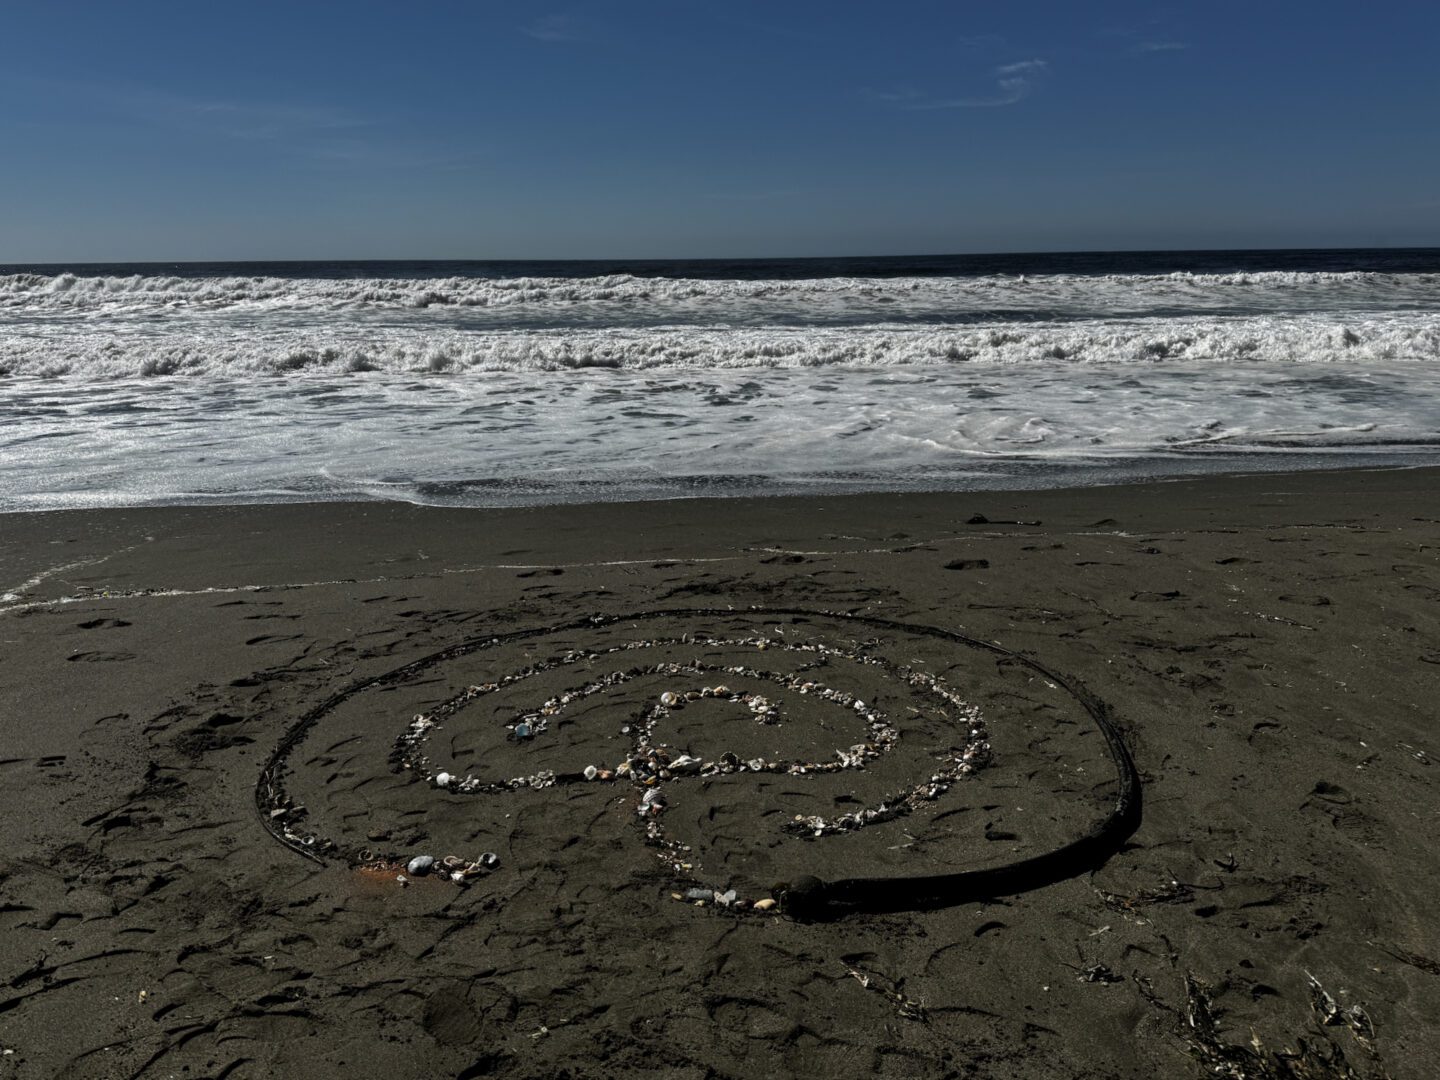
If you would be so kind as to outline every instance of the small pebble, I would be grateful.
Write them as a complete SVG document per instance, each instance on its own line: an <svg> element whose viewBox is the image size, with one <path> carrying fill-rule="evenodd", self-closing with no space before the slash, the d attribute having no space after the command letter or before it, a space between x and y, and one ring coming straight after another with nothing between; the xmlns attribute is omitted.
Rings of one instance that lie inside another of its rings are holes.
<svg viewBox="0 0 1440 1080"><path fill-rule="evenodd" d="M434 857L429 855L422 855L412 858L407 864L407 872L414 876L423 876L431 870L436 861Z"/></svg>
<svg viewBox="0 0 1440 1080"><path fill-rule="evenodd" d="M440 772L435 777L435 784L440 787L446 787L452 782L452 776L447 772Z"/></svg>

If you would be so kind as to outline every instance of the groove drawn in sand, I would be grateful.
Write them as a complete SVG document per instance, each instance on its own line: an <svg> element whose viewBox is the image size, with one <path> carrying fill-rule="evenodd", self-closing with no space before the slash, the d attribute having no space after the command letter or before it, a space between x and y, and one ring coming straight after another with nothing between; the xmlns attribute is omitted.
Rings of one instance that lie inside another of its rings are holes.
<svg viewBox="0 0 1440 1080"><path fill-rule="evenodd" d="M592 807L590 830L621 813L651 850L683 900L713 902L738 910L766 910L778 900L791 913L809 916L933 907L1033 888L1091 869L1113 853L1139 823L1139 787L1129 755L1100 702L1028 657L951 631L865 616L798 609L691 609L586 618L467 641L339 691L298 719L272 755L255 789L256 804L265 826L281 843L316 861L394 867L431 839L430 816L463 841L488 834L479 826L467 834L457 803L493 815L501 802L512 842L526 833L525 815L545 812L534 793L554 790L550 803ZM1028 682L1037 713L1064 701L1088 715L1102 735L1120 782L1112 810L1077 840L1019 862L960 873L845 878L827 883L794 871L815 862L762 830L805 840L850 834L907 817L946 794L990 761L983 709L1010 708L1015 678ZM771 897L735 863L749 857L788 876ZM305 758L301 748L320 724L334 725L331 751ZM730 821L737 807L766 800L762 828ZM352 795L364 786L361 807L395 826L365 830ZM446 869L460 882L481 868L457 857ZM385 727L389 781L375 775L381 732ZM858 786L836 794L821 786L828 777ZM755 794L734 802L736 782L759 785ZM376 851L368 841L403 843L400 852ZM678 834L685 825L714 833L702 839ZM966 681L983 690L984 705L972 699ZM651 637L656 623L671 633Z"/></svg>

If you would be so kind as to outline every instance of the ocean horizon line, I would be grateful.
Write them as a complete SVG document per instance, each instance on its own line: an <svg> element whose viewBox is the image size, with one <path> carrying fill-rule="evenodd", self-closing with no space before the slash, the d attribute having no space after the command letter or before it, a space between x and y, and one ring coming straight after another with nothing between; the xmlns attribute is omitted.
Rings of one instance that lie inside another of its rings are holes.
<svg viewBox="0 0 1440 1080"><path fill-rule="evenodd" d="M1337 255L1364 253L1440 253L1440 244L1402 244L1394 245L1217 246L1180 247L1019 248L1007 250L825 254L650 256L471 256L354 256L210 258L19 260L0 262L0 272L113 267L295 266L322 265L574 265L826 263L855 261L896 262L938 260L1039 258L1192 256L1211 257L1218 255L1274 256Z"/></svg>

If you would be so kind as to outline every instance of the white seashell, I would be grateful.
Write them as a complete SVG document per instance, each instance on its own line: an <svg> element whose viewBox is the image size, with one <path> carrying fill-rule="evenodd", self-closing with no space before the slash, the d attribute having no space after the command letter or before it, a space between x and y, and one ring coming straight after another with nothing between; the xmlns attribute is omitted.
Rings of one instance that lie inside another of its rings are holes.
<svg viewBox="0 0 1440 1080"><path fill-rule="evenodd" d="M407 864L407 872L413 876L423 876L431 870L436 861L434 857L429 855L422 855L412 858Z"/></svg>
<svg viewBox="0 0 1440 1080"><path fill-rule="evenodd" d="M583 770L583 774L586 780L595 780L599 773L599 771L594 765L589 765Z"/></svg>
<svg viewBox="0 0 1440 1080"><path fill-rule="evenodd" d="M660 695L660 703L667 707L672 707L679 703L680 699L678 695L672 692L666 691Z"/></svg>
<svg viewBox="0 0 1440 1080"><path fill-rule="evenodd" d="M775 907L777 902L772 898L765 898L755 902L752 906L756 911L767 911Z"/></svg>
<svg viewBox="0 0 1440 1080"><path fill-rule="evenodd" d="M440 772L435 776L434 781L437 786L442 787L448 787L452 780L452 776L447 772Z"/></svg>

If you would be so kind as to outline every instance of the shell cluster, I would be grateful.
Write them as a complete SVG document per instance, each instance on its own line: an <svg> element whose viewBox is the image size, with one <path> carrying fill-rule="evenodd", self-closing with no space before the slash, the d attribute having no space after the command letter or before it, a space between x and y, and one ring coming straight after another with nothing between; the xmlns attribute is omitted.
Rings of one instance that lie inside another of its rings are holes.
<svg viewBox="0 0 1440 1080"><path fill-rule="evenodd" d="M401 868L396 880L406 885L409 879L431 875L446 878L457 884L466 884L475 878L487 875L497 869L500 863L500 856L493 852L486 852L471 861L452 854L440 858L427 854L415 856L401 864L394 860L384 859L368 859L362 865L369 869L386 871Z"/></svg>
<svg viewBox="0 0 1440 1080"><path fill-rule="evenodd" d="M335 846L333 842L319 836L313 832L299 828L308 815L306 808L287 798L282 805L271 807L268 815L272 826L279 826L280 834L285 840L295 846L320 852L328 852L334 850Z"/></svg>

